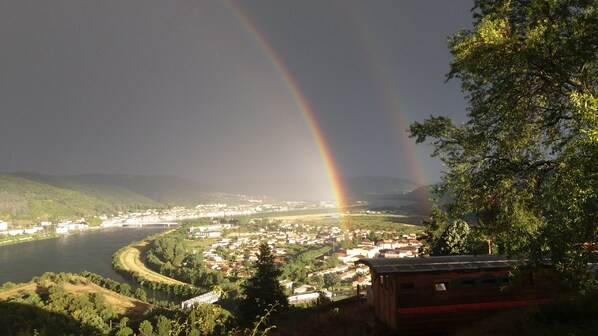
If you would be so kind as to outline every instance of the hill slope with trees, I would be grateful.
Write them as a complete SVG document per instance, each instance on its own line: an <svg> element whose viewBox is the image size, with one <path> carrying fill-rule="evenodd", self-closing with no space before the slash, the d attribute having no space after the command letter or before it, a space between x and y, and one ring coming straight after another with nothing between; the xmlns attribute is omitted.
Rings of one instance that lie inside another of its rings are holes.
<svg viewBox="0 0 598 336"><path fill-rule="evenodd" d="M101 214L140 209L169 207L175 205L193 206L204 201L215 199L215 193L211 188L193 181L173 176L102 175L98 174L92 175L54 176L29 173L16 173L4 174L0 173L0 220L8 221L14 225L39 223L41 221L57 221Z"/></svg>

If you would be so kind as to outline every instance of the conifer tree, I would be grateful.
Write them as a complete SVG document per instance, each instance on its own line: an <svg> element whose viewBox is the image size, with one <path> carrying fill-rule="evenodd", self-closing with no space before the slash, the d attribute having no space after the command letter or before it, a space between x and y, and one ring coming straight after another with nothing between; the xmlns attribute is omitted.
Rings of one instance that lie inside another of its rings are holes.
<svg viewBox="0 0 598 336"><path fill-rule="evenodd" d="M255 321L257 317L262 316L273 307L273 312L279 312L288 308L288 300L283 287L280 283L278 278L283 272L276 267L271 249L267 243L262 243L259 248L258 258L254 265L254 272L241 286L244 292L245 296L239 307L241 313L241 317L248 323Z"/></svg>

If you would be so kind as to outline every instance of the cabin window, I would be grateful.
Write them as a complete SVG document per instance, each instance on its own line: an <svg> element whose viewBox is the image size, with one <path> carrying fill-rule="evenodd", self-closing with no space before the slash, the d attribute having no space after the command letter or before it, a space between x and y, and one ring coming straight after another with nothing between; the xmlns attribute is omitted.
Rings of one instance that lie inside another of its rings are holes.
<svg viewBox="0 0 598 336"><path fill-rule="evenodd" d="M497 283L496 279L492 278L490 279L483 279L482 282L483 284L488 285L493 285Z"/></svg>
<svg viewBox="0 0 598 336"><path fill-rule="evenodd" d="M380 284L384 289L388 288L388 276L380 276Z"/></svg>
<svg viewBox="0 0 598 336"><path fill-rule="evenodd" d="M435 291L447 291L449 288L449 282L447 281L437 281L434 283L434 287Z"/></svg>
<svg viewBox="0 0 598 336"><path fill-rule="evenodd" d="M464 280L461 280L461 286L475 286L475 280L473 279L468 279Z"/></svg>
<svg viewBox="0 0 598 336"><path fill-rule="evenodd" d="M414 283L401 283L400 286L401 289L414 289L415 287Z"/></svg>

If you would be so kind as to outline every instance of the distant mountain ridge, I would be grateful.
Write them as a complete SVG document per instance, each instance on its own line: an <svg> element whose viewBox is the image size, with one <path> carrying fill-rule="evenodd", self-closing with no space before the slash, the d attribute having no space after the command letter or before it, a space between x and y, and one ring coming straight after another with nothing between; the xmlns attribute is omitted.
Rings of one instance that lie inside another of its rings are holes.
<svg viewBox="0 0 598 336"><path fill-rule="evenodd" d="M341 179L346 197L358 197L362 195L379 195L402 194L406 194L422 186L421 184L405 179L393 177L369 176L362 176L358 177L346 177Z"/></svg>
<svg viewBox="0 0 598 336"><path fill-rule="evenodd" d="M269 180L261 179L263 180L231 181L218 185L219 188L227 192L257 195L266 195L280 199L307 200L319 200L330 199L334 196L331 190L331 185L329 180L323 179L275 179ZM340 178L340 183L344 197L348 200L352 201L357 200L363 200L365 196L380 195L400 195L405 194L421 186L422 185L402 178L387 177L357 176L359 177L344 177Z"/></svg>

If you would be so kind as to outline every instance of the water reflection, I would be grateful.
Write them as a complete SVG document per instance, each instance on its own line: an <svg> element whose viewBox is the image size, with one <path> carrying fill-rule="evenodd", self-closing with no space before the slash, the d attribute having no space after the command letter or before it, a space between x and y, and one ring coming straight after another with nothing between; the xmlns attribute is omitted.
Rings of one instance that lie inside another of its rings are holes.
<svg viewBox="0 0 598 336"><path fill-rule="evenodd" d="M57 273L62 272L69 272L78 273L86 270L120 282L128 281L114 271L111 264L112 256L118 249L134 241L143 239L148 236L165 230L167 228L112 228L74 234L51 239L30 242L0 247L0 284L10 281L15 283L26 282L37 276L49 271Z"/></svg>

